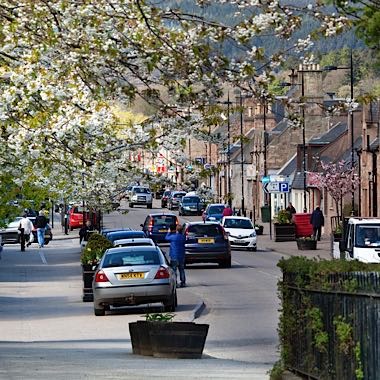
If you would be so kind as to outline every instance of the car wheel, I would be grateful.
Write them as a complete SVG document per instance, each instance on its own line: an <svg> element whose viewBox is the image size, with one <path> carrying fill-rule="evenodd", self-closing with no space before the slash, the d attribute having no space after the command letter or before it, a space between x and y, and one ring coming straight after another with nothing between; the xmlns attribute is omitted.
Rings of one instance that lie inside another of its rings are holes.
<svg viewBox="0 0 380 380"><path fill-rule="evenodd" d="M94 308L94 312L95 316L105 316L105 309L103 308L100 309Z"/></svg>
<svg viewBox="0 0 380 380"><path fill-rule="evenodd" d="M222 268L231 268L231 258L228 259L223 261L219 263L219 266Z"/></svg>
<svg viewBox="0 0 380 380"><path fill-rule="evenodd" d="M71 225L69 229L71 230L69 231L73 231L73 227Z"/></svg>
<svg viewBox="0 0 380 380"><path fill-rule="evenodd" d="M250 247L249 250L250 251L256 252L257 250L257 248L255 247Z"/></svg>
<svg viewBox="0 0 380 380"><path fill-rule="evenodd" d="M132 208L134 207L133 203L129 203L129 207Z"/></svg>
<svg viewBox="0 0 380 380"><path fill-rule="evenodd" d="M44 244L47 245L49 244L50 240L46 239L45 238Z"/></svg>
<svg viewBox="0 0 380 380"><path fill-rule="evenodd" d="M152 204L148 204L147 207L148 209L152 209Z"/></svg>
<svg viewBox="0 0 380 380"><path fill-rule="evenodd" d="M183 215L180 209L179 211L179 216L182 216Z"/></svg>
<svg viewBox="0 0 380 380"><path fill-rule="evenodd" d="M177 296L176 291L174 291L169 301L168 302L164 302L164 311L167 312L174 312L176 307L177 300Z"/></svg>

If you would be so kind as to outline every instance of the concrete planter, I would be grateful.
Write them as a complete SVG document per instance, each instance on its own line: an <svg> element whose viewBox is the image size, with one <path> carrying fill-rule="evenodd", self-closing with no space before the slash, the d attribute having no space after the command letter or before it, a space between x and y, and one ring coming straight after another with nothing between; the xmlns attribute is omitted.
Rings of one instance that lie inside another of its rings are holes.
<svg viewBox="0 0 380 380"><path fill-rule="evenodd" d="M176 358L197 359L202 357L203 350L208 332L209 324L198 324L191 322L160 322L138 321L129 323L129 328L133 353L141 355L168 358Z"/></svg>

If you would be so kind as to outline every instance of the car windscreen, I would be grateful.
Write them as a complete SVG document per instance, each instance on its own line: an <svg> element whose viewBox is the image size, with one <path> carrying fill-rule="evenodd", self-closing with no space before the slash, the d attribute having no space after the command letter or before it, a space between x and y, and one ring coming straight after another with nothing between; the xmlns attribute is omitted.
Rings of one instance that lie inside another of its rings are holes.
<svg viewBox="0 0 380 380"><path fill-rule="evenodd" d="M186 231L188 236L191 237L213 237L220 236L222 233L221 227L219 225L215 224L198 224L196 225L190 225Z"/></svg>
<svg viewBox="0 0 380 380"><path fill-rule="evenodd" d="M113 241L121 239L134 238L139 238L146 237L145 233L142 231L126 231L124 232L116 232L107 234L107 238L111 241L113 242Z"/></svg>
<svg viewBox="0 0 380 380"><path fill-rule="evenodd" d="M175 193L174 195L173 193L173 198L180 198L184 197L185 194L183 193Z"/></svg>
<svg viewBox="0 0 380 380"><path fill-rule="evenodd" d="M124 266L154 265L160 265L161 263L160 257L158 251L144 251L142 252L136 251L132 252L120 252L111 254L107 254L104 259L102 267L105 268Z"/></svg>
<svg viewBox="0 0 380 380"><path fill-rule="evenodd" d="M199 203L200 201L201 200L197 197L184 197L182 200L182 201L184 204L189 203Z"/></svg>
<svg viewBox="0 0 380 380"><path fill-rule="evenodd" d="M226 219L224 222L224 227L229 228L249 229L253 229L253 226L251 221L250 220L240 219Z"/></svg>
<svg viewBox="0 0 380 380"><path fill-rule="evenodd" d="M222 205L220 206L211 206L208 211L209 214L222 214L224 209L224 206Z"/></svg>
<svg viewBox="0 0 380 380"><path fill-rule="evenodd" d="M165 196L169 196L171 193L171 191L165 191L163 195Z"/></svg>
<svg viewBox="0 0 380 380"><path fill-rule="evenodd" d="M150 193L149 189L145 188L135 188L132 190L136 193L141 193L148 194Z"/></svg>
<svg viewBox="0 0 380 380"><path fill-rule="evenodd" d="M153 217L154 221L154 225L159 225L157 226L163 225L167 226L176 224L176 216L167 215L164 215L160 216L155 216Z"/></svg>

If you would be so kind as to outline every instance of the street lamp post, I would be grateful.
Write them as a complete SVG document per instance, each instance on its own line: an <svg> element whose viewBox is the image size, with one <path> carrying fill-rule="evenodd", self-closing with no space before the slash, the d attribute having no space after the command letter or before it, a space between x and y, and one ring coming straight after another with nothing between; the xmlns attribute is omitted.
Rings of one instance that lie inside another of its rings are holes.
<svg viewBox="0 0 380 380"><path fill-rule="evenodd" d="M306 187L307 183L306 178L307 180L306 173L306 145L305 124L305 101L304 96L305 98L304 83L304 78L303 69L301 72L301 93L303 105L302 108L302 138L303 158L303 162L302 160L303 166L303 200L304 208L303 212L306 213L307 211L307 200Z"/></svg>
<svg viewBox="0 0 380 380"><path fill-rule="evenodd" d="M346 70L350 70L350 105L349 114L351 141L350 140L351 148L351 168L353 172L354 166L354 156L355 152L354 143L354 117L353 113L354 91L354 84L353 61L353 55L351 49L350 54L350 65L347 67L329 66L325 66L324 69L325 71L342 70L340 69ZM354 215L355 203L354 190L354 186L351 191L351 214Z"/></svg>
<svg viewBox="0 0 380 380"><path fill-rule="evenodd" d="M245 216L245 206L244 189L244 157L243 136L243 98L241 92L240 94L240 146L241 170L241 203L242 215Z"/></svg>

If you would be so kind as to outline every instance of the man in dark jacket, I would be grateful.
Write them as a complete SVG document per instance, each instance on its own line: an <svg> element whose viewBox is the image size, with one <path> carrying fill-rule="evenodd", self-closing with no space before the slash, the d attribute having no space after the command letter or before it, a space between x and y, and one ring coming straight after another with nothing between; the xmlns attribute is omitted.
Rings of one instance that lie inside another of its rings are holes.
<svg viewBox="0 0 380 380"><path fill-rule="evenodd" d="M92 231L93 233L94 229L93 226L90 220L87 220L85 226L80 229L79 234L79 241L81 245L82 243L83 242L87 242Z"/></svg>
<svg viewBox="0 0 380 380"><path fill-rule="evenodd" d="M321 235L321 230L323 225L324 227L324 217L322 211L321 211L319 206L318 205L314 211L313 211L311 215L310 222L312 224L313 228L313 234L315 240L316 238L319 242L320 241Z"/></svg>
<svg viewBox="0 0 380 380"><path fill-rule="evenodd" d="M180 287L186 287L185 264L185 237L182 233L182 226L179 225L175 228L170 228L165 238L166 240L170 242L170 250L169 255L171 260L170 264L177 276L177 269L178 267L180 278L180 283L181 281Z"/></svg>
<svg viewBox="0 0 380 380"><path fill-rule="evenodd" d="M43 248L44 247L45 237L45 230L48 223L48 219L47 219L43 210L40 210L38 215L35 220L35 226L37 230L37 238L39 246L39 248Z"/></svg>

